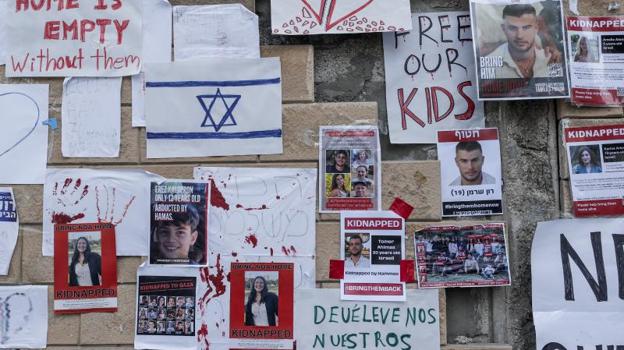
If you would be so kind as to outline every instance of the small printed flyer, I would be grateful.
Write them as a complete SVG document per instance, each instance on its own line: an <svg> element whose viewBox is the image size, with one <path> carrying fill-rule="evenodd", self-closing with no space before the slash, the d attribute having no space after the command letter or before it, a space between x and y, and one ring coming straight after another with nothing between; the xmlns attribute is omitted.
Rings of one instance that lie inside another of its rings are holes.
<svg viewBox="0 0 624 350"><path fill-rule="evenodd" d="M197 298L197 289L199 270L191 268L150 266L144 264L138 268L137 291L135 349L188 350L197 348L196 334Z"/></svg>
<svg viewBox="0 0 624 350"><path fill-rule="evenodd" d="M624 102L624 48L624 17L585 17L571 16L566 18L568 34L568 42L570 55L571 101L577 105L610 106L621 106Z"/></svg>
<svg viewBox="0 0 624 350"><path fill-rule="evenodd" d="M282 263L276 262L268 263L237 262L231 263L230 278L230 326L229 330L230 346L237 349L292 349L294 336L293 326L294 320L294 263Z"/></svg>
<svg viewBox="0 0 624 350"><path fill-rule="evenodd" d="M341 281L341 300L393 301L405 301L406 296L405 283L401 281L400 275L401 271L400 264L405 257L405 226L404 219L391 211L379 211L375 212L361 211L346 211L341 213L341 258L344 262L344 277Z"/></svg>
<svg viewBox="0 0 624 350"><path fill-rule="evenodd" d="M149 262L153 265L167 265L203 266L207 265L208 245L207 233L208 229L208 215L210 199L210 183L191 180L152 182L151 187L151 220L150 251Z"/></svg>
<svg viewBox="0 0 624 350"><path fill-rule="evenodd" d="M624 124L614 125L591 126L585 127L564 127L564 136L568 157L568 162L573 203L573 212L575 217L624 215L624 147Z"/></svg>
<svg viewBox="0 0 624 350"><path fill-rule="evenodd" d="M319 151L320 169L319 185L320 213L338 212L342 210L378 210L381 205L381 169L379 131L376 126L321 126L320 131Z"/></svg>
<svg viewBox="0 0 624 350"><path fill-rule="evenodd" d="M92 312L117 312L117 271L115 241L115 226L110 223L84 223L80 224L55 224L54 245L54 310L56 314L66 314Z"/></svg>
<svg viewBox="0 0 624 350"><path fill-rule="evenodd" d="M478 129L439 131L437 149L441 167L442 217L461 216L477 216L503 214L502 201L502 177L500 147L498 129L494 128Z"/></svg>

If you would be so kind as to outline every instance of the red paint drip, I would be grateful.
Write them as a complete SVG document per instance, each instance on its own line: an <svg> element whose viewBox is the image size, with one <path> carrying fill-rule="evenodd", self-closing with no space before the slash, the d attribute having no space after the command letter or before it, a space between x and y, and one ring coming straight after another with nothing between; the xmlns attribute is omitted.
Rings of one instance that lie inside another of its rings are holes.
<svg viewBox="0 0 624 350"><path fill-rule="evenodd" d="M294 246L292 244L290 247L290 251L291 251L294 256L297 252Z"/></svg>
<svg viewBox="0 0 624 350"><path fill-rule="evenodd" d="M274 255L274 251L273 248L270 248L270 255L273 256Z"/></svg>
<svg viewBox="0 0 624 350"><path fill-rule="evenodd" d="M64 213L59 213L53 212L52 214L52 218L51 222L55 224L67 224L79 219L81 219L85 217L85 213L79 213L73 216L68 215Z"/></svg>
<svg viewBox="0 0 624 350"><path fill-rule="evenodd" d="M74 205L77 204L88 194L89 190L89 186L87 185L86 185L83 190L81 195L79 199L75 201Z"/></svg>
<svg viewBox="0 0 624 350"><path fill-rule="evenodd" d="M256 236L252 233L245 237L245 243L252 245L252 246L254 249L257 245L258 244L258 240Z"/></svg>
<svg viewBox="0 0 624 350"><path fill-rule="evenodd" d="M136 196L133 196L127 204L125 205L123 213L120 219L115 222L113 222L113 226L114 224L115 226L121 223L125 218L130 207L134 200L135 200Z"/></svg>
<svg viewBox="0 0 624 350"><path fill-rule="evenodd" d="M66 178L64 182L64 185L61 191L61 194L65 194L65 193L67 189L71 183L72 182L72 178Z"/></svg>
<svg viewBox="0 0 624 350"><path fill-rule="evenodd" d="M290 251L284 246L282 246L282 252L286 255L288 256L290 253Z"/></svg>
<svg viewBox="0 0 624 350"><path fill-rule="evenodd" d="M205 293L200 299L199 303L201 311L203 311L207 303L214 298L223 295L226 291L226 287L224 281L225 276L223 267L220 261L220 253L217 256L217 262L214 267L217 273L214 275L210 274L209 268L205 267L200 269L200 277L202 281L208 284L207 289ZM214 295L210 295L214 291Z"/></svg>
<svg viewBox="0 0 624 350"><path fill-rule="evenodd" d="M230 208L229 204L226 201L224 197L220 191L217 187L215 182L213 178L210 178L211 188L211 205L215 207L221 208L225 210L229 210Z"/></svg>
<svg viewBox="0 0 624 350"><path fill-rule="evenodd" d="M200 329L198 331L198 341L202 342L207 346L209 345L208 340L208 329L207 324L202 324Z"/></svg>

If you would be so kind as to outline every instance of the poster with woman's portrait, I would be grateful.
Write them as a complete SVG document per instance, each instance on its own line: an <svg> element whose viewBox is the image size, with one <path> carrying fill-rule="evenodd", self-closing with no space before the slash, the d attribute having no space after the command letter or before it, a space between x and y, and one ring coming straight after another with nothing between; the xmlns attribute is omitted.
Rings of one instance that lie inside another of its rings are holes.
<svg viewBox="0 0 624 350"><path fill-rule="evenodd" d="M82 224L55 224L54 261L54 307L55 313L60 314L91 312L117 312L117 275L115 241L115 226L110 223L86 223Z"/></svg>
<svg viewBox="0 0 624 350"><path fill-rule="evenodd" d="M236 262L231 264L230 279L231 284L230 293L230 331L229 336L236 348L258 348L260 343L264 346L269 346L276 349L286 346L292 346L293 330L294 263L248 263Z"/></svg>
<svg viewBox="0 0 624 350"><path fill-rule="evenodd" d="M320 174L319 183L320 212L338 212L342 210L379 210L381 197L380 185L381 181L380 162L380 148L378 130L375 126L322 126L320 130L319 153Z"/></svg>

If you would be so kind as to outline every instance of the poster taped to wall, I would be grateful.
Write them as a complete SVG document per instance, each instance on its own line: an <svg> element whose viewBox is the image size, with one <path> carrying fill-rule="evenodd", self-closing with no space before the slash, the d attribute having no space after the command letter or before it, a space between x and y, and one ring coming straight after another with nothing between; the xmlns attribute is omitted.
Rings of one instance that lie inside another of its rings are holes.
<svg viewBox="0 0 624 350"><path fill-rule="evenodd" d="M117 312L117 264L115 248L115 226L110 223L82 223L80 224L63 224L55 225L54 239L55 243L54 252L54 311L58 314L68 314L88 312Z"/></svg>
<svg viewBox="0 0 624 350"><path fill-rule="evenodd" d="M47 344L48 322L48 286L42 286L24 285L22 286L0 286L0 302L2 306L0 309L0 348L4 349L9 348L28 348L39 349L46 348Z"/></svg>
<svg viewBox="0 0 624 350"><path fill-rule="evenodd" d="M392 211L377 211L373 212L361 211L343 211L341 215L341 258L344 262L344 277L341 281L341 300L403 301L406 294L405 282L401 282L401 262L405 257L405 226L404 219Z"/></svg>
<svg viewBox="0 0 624 350"><path fill-rule="evenodd" d="M280 58L245 59L237 58L212 58L194 62L186 61L171 63L154 63L146 64L146 110L147 158L186 157L197 157L260 154L282 154L282 95ZM171 115L177 115L176 123L171 123Z"/></svg>
<svg viewBox="0 0 624 350"><path fill-rule="evenodd" d="M0 246L0 275L6 275L8 274L15 247L17 242L19 229L19 222L15 199L12 187L0 187L0 242L4 242Z"/></svg>
<svg viewBox="0 0 624 350"><path fill-rule="evenodd" d="M420 12L412 15L413 31L402 33L386 33L383 36L386 86L386 99L390 137L392 143L436 143L436 130L480 128L485 126L483 103L477 101L477 89L475 73L470 16L468 12Z"/></svg>
<svg viewBox="0 0 624 350"><path fill-rule="evenodd" d="M476 216L502 214L502 177L500 147L498 129L494 128L481 129L438 131L438 158L441 164L442 216Z"/></svg>
<svg viewBox="0 0 624 350"><path fill-rule="evenodd" d="M415 232L415 245L417 266L419 288L470 287L482 287L510 285L511 281L508 261L507 246L505 235L504 224L495 223L482 225L464 226L434 226Z"/></svg>
<svg viewBox="0 0 624 350"><path fill-rule="evenodd" d="M298 0L271 0L271 12L272 34L278 35L342 34L376 32L402 32L411 30L412 26L410 18L410 0L380 1L340 0L322 0L318 1Z"/></svg>
<svg viewBox="0 0 624 350"><path fill-rule="evenodd" d="M320 212L325 213L346 210L379 210L381 201L381 159L378 127L373 126L321 126L319 133L319 161L320 171L319 186Z"/></svg>
<svg viewBox="0 0 624 350"><path fill-rule="evenodd" d="M577 105L612 106L618 106L624 104L624 84L621 79L624 69L624 17L574 17L566 17L570 57L571 101Z"/></svg>
<svg viewBox="0 0 624 350"><path fill-rule="evenodd" d="M230 346L237 349L291 349L293 344L294 263L246 263L236 262L231 264L230 275L230 297L229 310L230 326L229 330Z"/></svg>
<svg viewBox="0 0 624 350"><path fill-rule="evenodd" d="M7 35L8 49L6 60L6 73L7 77L46 76L92 76L121 76L137 74L141 69L142 25L142 13L140 1L115 1L110 3L103 1L38 1L8 0L9 12L6 25L7 33L19 33L19 35Z"/></svg>
<svg viewBox="0 0 624 350"><path fill-rule="evenodd" d="M564 127L564 136L568 157L568 163L573 204L573 212L575 217L594 216L624 215L624 205L622 201L624 194L624 124L581 127Z"/></svg>
<svg viewBox="0 0 624 350"><path fill-rule="evenodd" d="M150 181L164 181L163 177L141 170L120 169L50 168L47 174L43 192L43 237L42 250L44 256L52 256L54 244L53 235L53 224L59 224L93 222L109 222L115 225L117 248L117 256L147 256L149 249L149 238L145 231L150 222L148 214L150 210Z"/></svg>
<svg viewBox="0 0 624 350"><path fill-rule="evenodd" d="M533 316L536 333L536 350L560 349L615 349L624 345L624 317L624 304L622 300L624 264L624 219L577 219L575 220L558 220L538 223L531 250L531 271Z"/></svg>
<svg viewBox="0 0 624 350"><path fill-rule="evenodd" d="M503 100L553 98L564 98L569 97L567 63L567 53L564 41L564 27L561 0L522 0L511 2L507 0L471 0L471 13L476 62L478 86L478 95L480 100Z"/></svg>
<svg viewBox="0 0 624 350"><path fill-rule="evenodd" d="M186 350L197 350L196 329L196 324L198 300L197 288L199 281L198 269L150 266L144 264L139 267L137 274L137 288L135 328L135 336L134 345L135 349Z"/></svg>
<svg viewBox="0 0 624 350"><path fill-rule="evenodd" d="M177 181L170 180L163 182L151 182L150 247L149 264L165 264L195 266L206 266L208 259L208 238L210 191L210 183L190 180L181 180Z"/></svg>
<svg viewBox="0 0 624 350"><path fill-rule="evenodd" d="M439 301L438 290L408 290L406 302L365 302L341 300L337 289L328 289L304 289L296 291L295 315L296 319L295 337L298 347L302 344L302 349L330 349L334 350L361 349L405 349L440 350L440 332ZM348 315L343 317L337 315Z"/></svg>

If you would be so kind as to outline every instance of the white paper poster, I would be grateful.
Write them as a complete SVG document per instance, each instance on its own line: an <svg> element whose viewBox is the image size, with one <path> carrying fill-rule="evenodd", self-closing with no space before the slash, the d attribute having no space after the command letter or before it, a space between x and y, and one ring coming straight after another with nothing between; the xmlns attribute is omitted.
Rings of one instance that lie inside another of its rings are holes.
<svg viewBox="0 0 624 350"><path fill-rule="evenodd" d="M6 37L8 44L8 51L6 59L6 73L7 77L23 76L120 76L137 74L141 68L142 26L141 3L137 1L115 1L109 2L98 0L80 1L36 1L8 0L9 12L6 28L8 33L15 33Z"/></svg>
<svg viewBox="0 0 624 350"><path fill-rule="evenodd" d="M146 64L146 102L147 158L184 157L195 157L260 154L282 154L282 96L280 63L279 58L247 59L220 58L162 64ZM171 121L175 115L175 124Z"/></svg>
<svg viewBox="0 0 624 350"><path fill-rule="evenodd" d="M382 350L405 349L440 350L439 298L437 290L408 290L406 302L375 302L341 301L338 289L302 289L295 292L295 337L298 349L332 349L336 350L357 349L373 349Z"/></svg>
<svg viewBox="0 0 624 350"><path fill-rule="evenodd" d="M44 181L47 162L48 136L48 127L41 122L48 120L48 84L0 84L0 118L3 126L0 130L0 168L6 171L0 171L0 183L7 184L42 184Z"/></svg>
<svg viewBox="0 0 624 350"><path fill-rule="evenodd" d="M37 349L46 348L47 344L48 318L48 286L39 286L25 285L23 286L0 286L0 348L30 348Z"/></svg>
<svg viewBox="0 0 624 350"><path fill-rule="evenodd" d="M391 211L341 211L340 226L341 244L340 248L341 258L344 262L344 277L340 284L342 300L405 301L406 289L405 283L401 281L401 262L405 257L405 223L403 218Z"/></svg>
<svg viewBox="0 0 624 350"><path fill-rule="evenodd" d="M200 281L198 269L188 268L147 266L145 264L140 266L137 272L137 281L136 314L134 328L134 349L185 350L197 350L196 327L197 308L199 304L197 287Z"/></svg>
<svg viewBox="0 0 624 350"><path fill-rule="evenodd" d="M115 225L116 237L116 251L118 256L148 256L149 235L146 230L150 224L150 181L164 181L162 177L142 170L126 169L115 169L57 168L48 170L43 191L43 237L42 250L44 256L51 256L53 252L53 224L109 222Z"/></svg>
<svg viewBox="0 0 624 350"><path fill-rule="evenodd" d="M209 234L209 267L201 270L200 298L201 329L205 329L207 333L198 335L201 348L207 348L210 341L210 349L229 349L229 317L230 281L227 277L230 272L230 263L234 261L245 262L294 262L294 288L315 288L315 267L316 227L315 221L316 193L316 169L260 168L223 168L197 167L194 172L194 178L212 182Z"/></svg>
<svg viewBox="0 0 624 350"><path fill-rule="evenodd" d="M173 10L174 56L176 61L221 57L244 58L260 58L258 16L249 10L241 4L224 4L222 5L187 6L175 6Z"/></svg>
<svg viewBox="0 0 624 350"><path fill-rule="evenodd" d="M19 227L19 222L14 194L11 187L0 187L0 242L4 242L0 246L0 275L7 275L9 271L11 261L18 237Z"/></svg>
<svg viewBox="0 0 624 350"><path fill-rule="evenodd" d="M64 157L118 157L120 149L121 125L121 78L66 78L63 84L62 119L62 153Z"/></svg>
<svg viewBox="0 0 624 350"><path fill-rule="evenodd" d="M467 128L483 128L485 123L483 103L477 101L477 92L471 31L470 16L468 12L438 12L422 13L412 14L413 31L405 33L387 33L383 34L386 84L386 99L391 143L426 143L431 144L436 142L436 131L448 129Z"/></svg>
<svg viewBox="0 0 624 350"><path fill-rule="evenodd" d="M624 219L577 219L575 220L558 220L538 223L533 241L531 257L533 317L536 331L536 350L612 349L621 348L624 343L624 284L622 277L624 273Z"/></svg>
<svg viewBox="0 0 624 350"><path fill-rule="evenodd" d="M142 0L143 10L143 39L142 56L144 62L171 62L172 40L172 5L166 0ZM132 127L145 127L144 99L145 93L145 80L143 72L132 76Z"/></svg>
<svg viewBox="0 0 624 350"><path fill-rule="evenodd" d="M272 34L279 35L340 34L378 32L400 32L412 30L410 3L409 0L378 1L370 0L366 1L358 0L271 0L271 14Z"/></svg>
<svg viewBox="0 0 624 350"><path fill-rule="evenodd" d="M6 24L8 13L8 0L0 0L0 65L5 65L5 57L7 52L6 35Z"/></svg>

